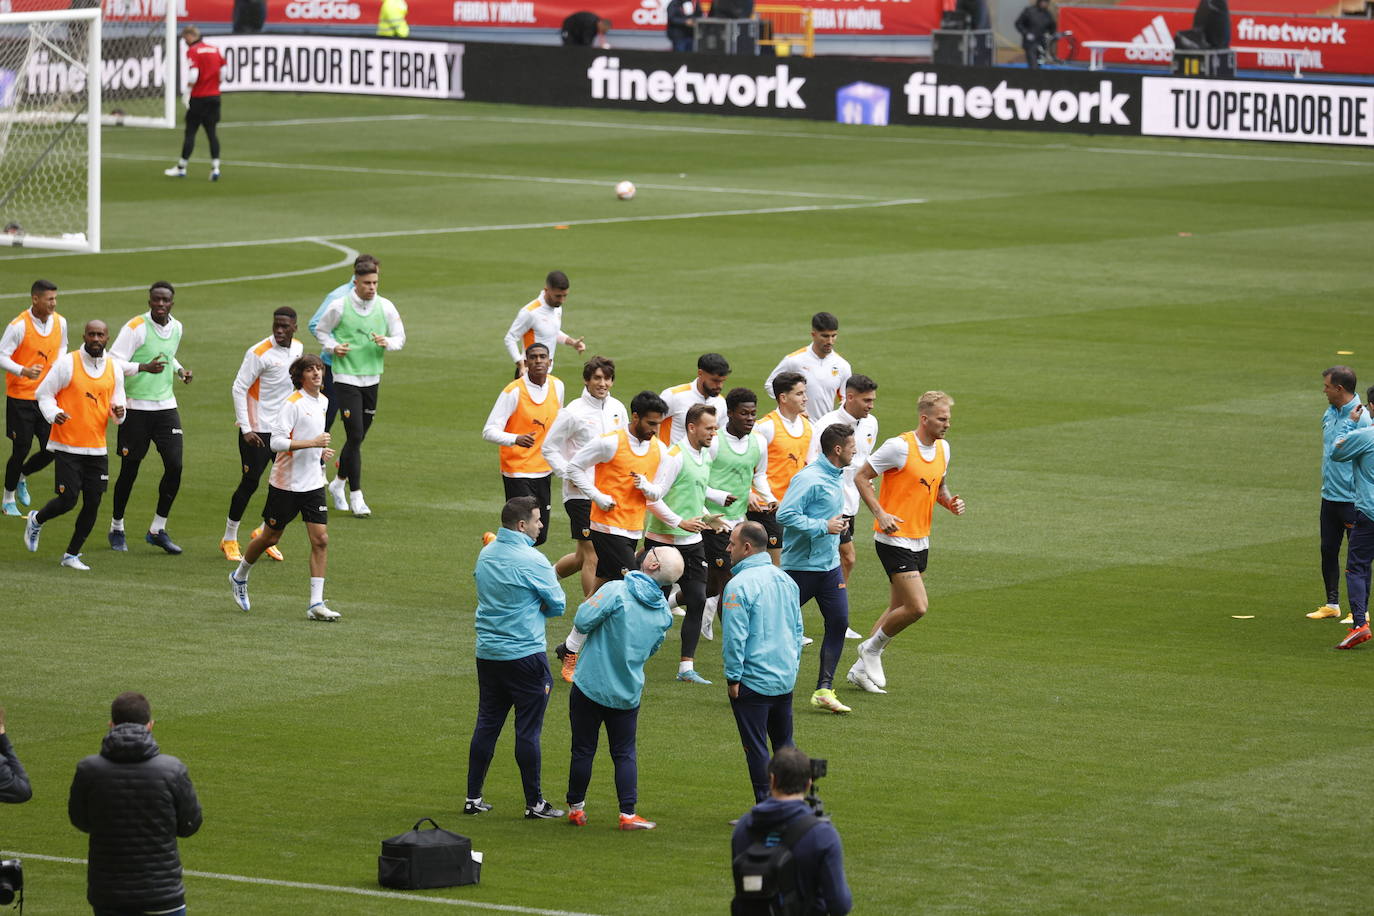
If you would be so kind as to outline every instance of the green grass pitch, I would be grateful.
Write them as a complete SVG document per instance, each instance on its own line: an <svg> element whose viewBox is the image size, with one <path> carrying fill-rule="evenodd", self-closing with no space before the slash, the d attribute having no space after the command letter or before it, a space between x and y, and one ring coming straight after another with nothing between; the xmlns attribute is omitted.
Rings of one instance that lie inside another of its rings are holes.
<svg viewBox="0 0 1374 916"><path fill-rule="evenodd" d="M378 841L430 814L487 854L481 886L386 899L188 876L192 913L401 914L433 910L422 898L599 914L723 913L730 895L728 824L750 799L715 642L698 652L710 689L675 684L676 633L650 665L639 733L641 812L661 826L641 835L615 832L610 760L598 758L586 830L525 821L508 732L486 788L495 810L478 820L459 816L475 702L471 565L502 502L495 451L479 428L510 371L500 336L552 267L572 276L565 328L618 362L617 396L689 380L701 351L724 352L736 383L758 388L780 355L807 343L808 316L824 308L841 316L840 352L878 381L882 436L912 428L916 395L935 387L954 395L952 483L970 514L938 513L928 578L932 612L888 650L889 696L842 693L855 712L841 719L797 705L797 743L831 763L821 791L843 836L857 913L1358 912L1371 857L1366 779L1374 745L1367 715L1374 651L1332 652L1345 628L1303 618L1321 599L1317 543L1320 369L1348 361L1370 382L1374 155L1363 150L897 128L301 96L228 98L223 181L210 185L203 136L186 181L164 179L179 133L106 130L104 255L0 255L5 316L22 310L32 278L51 277L75 332L93 316L116 325L141 312L152 280L174 281L193 385L180 388L188 467L169 529L187 552L173 559L142 543L160 469L150 457L129 510L130 553L105 550L109 500L87 548L88 575L57 567L73 516L50 523L36 556L23 550L19 519L0 524L0 696L37 797L0 813L0 849L79 859L87 846L66 820L65 797L76 760L98 748L112 696L132 688L151 696L163 749L187 760L206 810L205 828L182 846L186 868L200 872L373 889ZM284 564L260 564L248 616L234 607L216 546L238 471L228 385L246 347L268 333L272 309L290 303L305 316L345 277L351 248L382 258L382 289L404 314L411 343L391 357L365 459L371 520L334 517L327 596L345 619L333 627L306 623L305 534L288 528ZM27 868L32 913L83 912L83 868L32 858ZM567 773L566 687L557 681L543 737L545 793L561 800ZM850 594L855 627L866 630L886 600L886 582L864 534ZM577 392L578 362L561 349L555 371ZM641 188L633 202L616 201L611 186L628 177ZM566 547L566 519L557 511L549 555ZM815 678L816 654L807 651L799 688Z"/></svg>

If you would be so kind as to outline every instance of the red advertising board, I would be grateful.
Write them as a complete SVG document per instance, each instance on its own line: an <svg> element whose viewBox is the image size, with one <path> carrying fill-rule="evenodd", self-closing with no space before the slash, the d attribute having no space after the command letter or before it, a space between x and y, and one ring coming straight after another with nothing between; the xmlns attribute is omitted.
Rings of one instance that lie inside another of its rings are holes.
<svg viewBox="0 0 1374 916"><path fill-rule="evenodd" d="M1363 19L1269 15L1232 12L1232 46L1238 49L1264 49L1260 51L1237 50L1237 68L1293 71L1296 52L1303 72L1346 74L1374 74L1374 21ZM1105 50L1104 59L1107 63L1142 64L1168 64L1172 52L1144 47L1150 45L1173 45L1173 33L1192 27L1192 11L1153 9L1099 8L1065 6L1060 8L1060 29L1072 31L1080 46L1076 56L1085 60L1089 54L1082 44L1091 41L1130 42L1142 47Z"/></svg>
<svg viewBox="0 0 1374 916"><path fill-rule="evenodd" d="M613 21L613 32L624 30L662 32L666 26L667 0L409 0L408 22L412 27L511 28L558 30L568 14L589 9ZM812 8L817 34L874 35L926 35L939 24L941 0L788 0L787 5ZM381 0L268 0L268 22L275 26L325 27L370 25L376 23ZM232 0L184 0L187 18L196 22L226 23L232 21Z"/></svg>

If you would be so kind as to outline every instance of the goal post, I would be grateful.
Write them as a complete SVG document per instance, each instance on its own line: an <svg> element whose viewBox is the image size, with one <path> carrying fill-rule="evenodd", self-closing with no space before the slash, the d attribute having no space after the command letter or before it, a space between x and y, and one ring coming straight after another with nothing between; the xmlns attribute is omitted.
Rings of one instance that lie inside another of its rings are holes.
<svg viewBox="0 0 1374 916"><path fill-rule="evenodd" d="M0 245L96 252L100 251L101 149L101 68L102 28L100 8L0 14L0 228Z"/></svg>

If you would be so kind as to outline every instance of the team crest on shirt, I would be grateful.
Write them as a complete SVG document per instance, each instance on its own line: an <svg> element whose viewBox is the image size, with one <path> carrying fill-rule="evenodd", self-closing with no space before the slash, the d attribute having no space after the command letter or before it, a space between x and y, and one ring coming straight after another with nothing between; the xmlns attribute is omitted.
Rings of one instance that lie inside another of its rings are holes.
<svg viewBox="0 0 1374 916"><path fill-rule="evenodd" d="M127 457L129 451L127 447L119 449L119 452L121 455Z"/></svg>
<svg viewBox="0 0 1374 916"><path fill-rule="evenodd" d="M60 494L65 493L66 488L65 485L59 484L56 491Z"/></svg>
<svg viewBox="0 0 1374 916"><path fill-rule="evenodd" d="M838 367L831 367L831 371L832 377L838 377Z"/></svg>
<svg viewBox="0 0 1374 916"><path fill-rule="evenodd" d="M341 412L345 419L351 418L351 410L347 409L343 409Z"/></svg>

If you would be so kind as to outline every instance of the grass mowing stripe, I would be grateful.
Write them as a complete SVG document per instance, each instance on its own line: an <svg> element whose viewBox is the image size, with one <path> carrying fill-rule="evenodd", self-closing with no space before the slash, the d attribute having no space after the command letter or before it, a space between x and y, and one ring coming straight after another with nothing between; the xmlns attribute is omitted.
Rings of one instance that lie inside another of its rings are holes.
<svg viewBox="0 0 1374 916"><path fill-rule="evenodd" d="M212 879L248 884L354 895L359 896L470 908L491 911L525 914L532 916L598 916L580 911L558 910L481 902L438 897L426 897L394 891L383 891L306 882L301 882L191 870L183 870L184 876ZM17 852L13 851L3 851L2 856L66 864L87 865L86 859Z"/></svg>
<svg viewBox="0 0 1374 916"><path fill-rule="evenodd" d="M404 169L352 166L235 160L232 164L237 167L360 174L481 181L507 181L525 183L604 187L611 183L609 179L564 178L548 176ZM639 183L639 188L688 193L709 193L802 198L807 199L876 200L870 195L859 195L696 185L672 185ZM133 161L160 161L166 157L149 155L109 153L105 158Z"/></svg>

